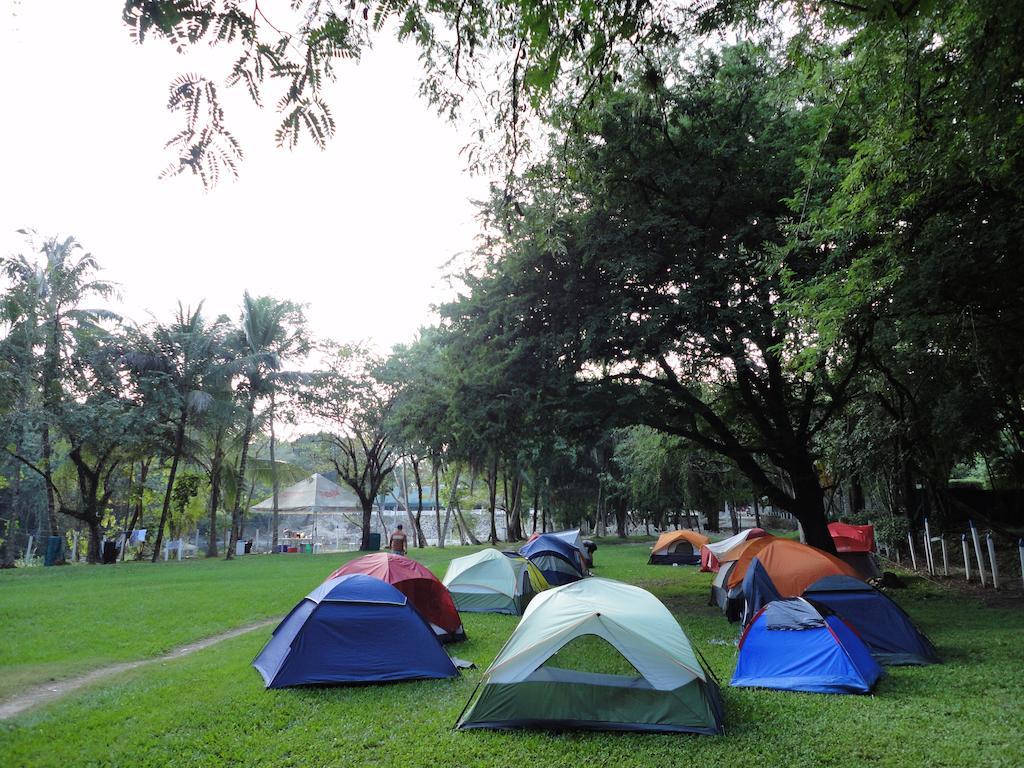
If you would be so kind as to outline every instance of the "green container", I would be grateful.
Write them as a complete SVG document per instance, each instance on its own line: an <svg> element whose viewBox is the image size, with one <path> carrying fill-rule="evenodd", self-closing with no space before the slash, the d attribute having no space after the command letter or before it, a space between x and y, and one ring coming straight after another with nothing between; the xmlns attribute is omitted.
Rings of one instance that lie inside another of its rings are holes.
<svg viewBox="0 0 1024 768"><path fill-rule="evenodd" d="M381 546L381 533L370 532L369 537L368 546L365 551L379 551Z"/></svg>
<svg viewBox="0 0 1024 768"><path fill-rule="evenodd" d="M44 566L52 566L64 560L63 554L64 544L64 539L59 536L48 536L44 557Z"/></svg>

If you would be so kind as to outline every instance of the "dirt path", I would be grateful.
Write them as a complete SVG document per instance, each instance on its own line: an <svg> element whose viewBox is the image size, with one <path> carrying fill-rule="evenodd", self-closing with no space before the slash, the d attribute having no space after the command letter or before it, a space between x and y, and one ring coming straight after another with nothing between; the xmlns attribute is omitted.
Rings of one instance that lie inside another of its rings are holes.
<svg viewBox="0 0 1024 768"><path fill-rule="evenodd" d="M57 681L51 681L28 689L0 702L0 721L9 719L39 705L50 703L86 686L115 677L125 672L156 663L175 660L189 655L224 641L280 622L278 617L243 626L178 647L161 656L128 662L119 663L95 669L81 675Z"/></svg>

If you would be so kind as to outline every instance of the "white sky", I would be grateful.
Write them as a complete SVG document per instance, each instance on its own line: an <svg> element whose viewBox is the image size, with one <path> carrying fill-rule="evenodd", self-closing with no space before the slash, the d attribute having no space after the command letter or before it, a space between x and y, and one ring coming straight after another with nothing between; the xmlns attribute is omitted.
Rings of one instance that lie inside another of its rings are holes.
<svg viewBox="0 0 1024 768"><path fill-rule="evenodd" d="M238 181L225 180L209 193L192 177L161 181L156 178L169 159L162 145L179 124L165 109L168 82L180 72L226 73L215 52L179 56L159 40L134 46L121 22L121 2L0 0L0 102L6 106L0 124L0 254L26 250L19 228L35 228L42 235L73 235L100 260L106 278L121 284L123 312L136 321L169 317L177 299L192 305L204 298L207 313L237 315L243 290L306 303L315 334L343 341L371 339L380 350L411 339L418 327L431 321L429 306L447 297L440 267L454 255L471 249L476 229L472 200L485 197L486 181L465 174L458 129L434 115L417 93L420 70L414 49L381 35L359 65L343 65L328 94L339 128L328 150L322 153L306 141L294 153L273 146L276 112L259 112L241 91L226 100L228 124L247 152Z"/></svg>

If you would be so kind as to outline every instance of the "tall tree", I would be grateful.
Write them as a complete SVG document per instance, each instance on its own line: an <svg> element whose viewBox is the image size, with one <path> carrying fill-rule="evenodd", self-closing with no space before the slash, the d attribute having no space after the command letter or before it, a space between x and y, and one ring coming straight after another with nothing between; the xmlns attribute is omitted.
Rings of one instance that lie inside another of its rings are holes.
<svg viewBox="0 0 1024 768"><path fill-rule="evenodd" d="M566 136L563 147L523 180L524 195L511 206L503 195L494 200L495 239L487 245L484 273L474 278L472 296L445 310L459 332L496 337L512 326L548 355L543 370L559 370L581 390L603 390L606 401L637 420L727 457L775 504L799 518L811 543L830 550L814 439L848 400L850 382L861 363L864 334L821 346L787 301L789 285L815 277L819 265L810 260L791 262L785 282L773 265L773 256L786 241L783 224L794 215L787 201L799 178L798 153L813 129L809 113L794 101L785 74L768 49L742 44L717 54L702 53L692 70L675 69L666 61L664 78L645 70L590 116L586 131ZM479 313L474 305L489 302L510 308L498 321ZM786 480L780 483L764 466L774 466Z"/></svg>
<svg viewBox="0 0 1024 768"><path fill-rule="evenodd" d="M166 450L170 463L159 523L151 561L156 562L169 516L179 464L185 455L187 433L193 417L206 411L214 396L203 386L218 377L217 367L225 365L223 346L227 330L227 318L221 318L209 325L203 316L201 303L194 311L179 304L173 321L167 324L157 323L148 334L144 330L137 335L138 345L126 355L126 362L138 373L152 379L150 386L166 390L164 400L169 409L168 416L171 443Z"/></svg>
<svg viewBox="0 0 1024 768"><path fill-rule="evenodd" d="M243 407L244 420L240 442L240 454L236 470L237 488L234 498L230 539L226 559L232 559L237 542L241 534L241 504L243 503L247 461L255 423L257 402L275 394L282 380L282 365L287 358L304 356L309 348L304 311L299 305L269 297L251 297L247 291L244 295L240 327L233 338L237 353L236 363L240 374L238 391ZM276 545L278 521L277 509L274 505L272 542ZM273 419L273 411L268 416Z"/></svg>
<svg viewBox="0 0 1024 768"><path fill-rule="evenodd" d="M39 239L35 232L23 231L30 241L35 243L43 257L41 261L34 261L22 255L7 257L2 262L2 271L13 284L13 297L20 309L21 331L26 351L33 351L23 361L29 368L29 375L22 380L26 382L31 378L41 403L37 425L41 443L41 466L46 492L46 526L50 535L58 535L58 526L53 479L53 438L51 434L52 418L62 399L62 383L67 372L66 363L71 356L75 328L90 326L100 319L110 317L111 313L103 310L82 308L79 303L90 298L107 298L114 293L114 285L95 276L99 269L97 261L71 236L62 240L55 237Z"/></svg>
<svg viewBox="0 0 1024 768"><path fill-rule="evenodd" d="M326 452L340 479L352 488L359 499L362 510L361 529L361 549L368 549L373 505L399 460L392 445L390 413L395 399L395 388L390 384L381 361L362 348L350 346L329 347L325 353L327 365L309 378L309 383L299 395L304 409L326 429L327 439Z"/></svg>

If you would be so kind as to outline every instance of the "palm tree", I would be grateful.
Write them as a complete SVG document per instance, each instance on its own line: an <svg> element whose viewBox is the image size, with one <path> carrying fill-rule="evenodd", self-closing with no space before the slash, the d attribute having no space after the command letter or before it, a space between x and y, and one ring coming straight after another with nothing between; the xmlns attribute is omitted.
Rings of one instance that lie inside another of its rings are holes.
<svg viewBox="0 0 1024 768"><path fill-rule="evenodd" d="M90 326L100 320L115 317L114 313L104 310L79 308L79 303L88 296L107 298L115 292L113 284L94 277L100 266L91 254L83 252L82 246L72 237L61 240L54 237L43 240L39 248L44 257L42 262L30 260L23 255L10 256L0 261L0 270L13 284L12 293L20 304L26 351L42 347L41 361L35 354L28 355L29 376L36 378L35 391L42 402L42 413L39 422L41 449L41 466L47 497L47 524L50 535L58 535L55 495L53 491L51 422L63 396L62 383L62 368L69 346L73 344L71 331L77 326ZM36 238L34 231L21 230L31 240Z"/></svg>
<svg viewBox="0 0 1024 768"><path fill-rule="evenodd" d="M227 319L221 318L209 325L202 315L202 302L194 311L179 302L174 319L170 324L156 324L150 334L138 334L138 347L124 357L134 371L152 379L160 396L165 397L173 434L170 456L171 461L152 558L153 562L157 561L170 509L174 484L179 464L185 453L187 431L193 417L205 411L214 397L203 386L209 381L217 378L224 365L223 343L227 333Z"/></svg>
<svg viewBox="0 0 1024 768"><path fill-rule="evenodd" d="M243 301L240 329L235 338L235 346L239 354L237 363L241 378L238 391L242 401L245 415L236 474L238 489L244 488L248 454L253 432L257 402L263 398L271 398L269 419L273 436L274 404L282 383L289 377L281 371L282 363L287 358L305 355L309 348L304 314L301 306L288 301L280 301L271 297L252 297L246 291ZM242 493L236 493L232 507L232 530L226 559L232 559L240 533ZM278 524L277 501L279 486L274 458L274 442L272 438L271 445L271 465L274 503L272 545L276 545Z"/></svg>

